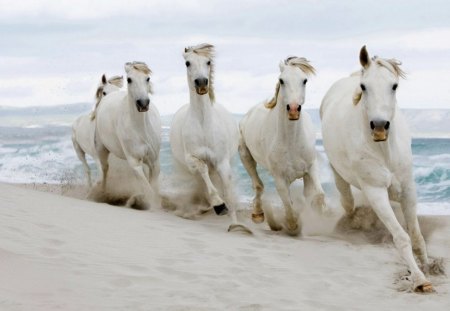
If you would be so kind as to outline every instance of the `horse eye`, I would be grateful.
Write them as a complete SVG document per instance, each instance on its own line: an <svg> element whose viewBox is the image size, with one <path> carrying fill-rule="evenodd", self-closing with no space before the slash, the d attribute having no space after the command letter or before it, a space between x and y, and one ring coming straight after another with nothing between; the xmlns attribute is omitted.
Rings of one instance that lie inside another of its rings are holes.
<svg viewBox="0 0 450 311"><path fill-rule="evenodd" d="M365 92L366 88L364 84L362 84L360 85L360 86L363 92L364 90Z"/></svg>
<svg viewBox="0 0 450 311"><path fill-rule="evenodd" d="M129 85L132 81L131 78L127 78L127 82Z"/></svg>
<svg viewBox="0 0 450 311"><path fill-rule="evenodd" d="M394 84L392 88L395 92L396 88L397 90L398 84Z"/></svg>
<svg viewBox="0 0 450 311"><path fill-rule="evenodd" d="M281 79L279 79L279 82L282 86L284 83L285 82Z"/></svg>
<svg viewBox="0 0 450 311"><path fill-rule="evenodd" d="M148 76L146 80L148 83L150 80L150 78Z"/></svg>
<svg viewBox="0 0 450 311"><path fill-rule="evenodd" d="M211 61L208 61L207 64L209 67L211 65Z"/></svg>
<svg viewBox="0 0 450 311"><path fill-rule="evenodd" d="M103 92L103 95L106 96L106 92Z"/></svg>
<svg viewBox="0 0 450 311"><path fill-rule="evenodd" d="M187 68L188 67L190 66L190 62L188 61L185 63Z"/></svg>
<svg viewBox="0 0 450 311"><path fill-rule="evenodd" d="M303 85L307 85L306 84L308 80L306 78L303 82Z"/></svg>

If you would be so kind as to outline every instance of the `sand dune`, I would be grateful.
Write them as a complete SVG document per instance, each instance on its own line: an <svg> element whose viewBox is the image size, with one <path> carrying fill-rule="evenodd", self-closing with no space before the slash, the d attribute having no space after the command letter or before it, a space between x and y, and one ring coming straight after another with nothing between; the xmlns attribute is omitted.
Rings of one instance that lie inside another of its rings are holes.
<svg viewBox="0 0 450 311"><path fill-rule="evenodd" d="M282 233L271 233L266 225L256 226L246 222L253 229L254 235L225 232L229 222L227 218L208 214L195 221L181 218L163 210L140 211L85 201L8 185L0 184L0 310L450 310L450 282L446 276L429 276L437 292L433 294L422 295L400 290L408 282L400 280L407 270L391 243L371 243L362 234L334 235L314 235L313 223L305 224L304 236L292 238ZM450 263L450 216L422 216L420 220L431 256L443 257L446 265Z"/></svg>

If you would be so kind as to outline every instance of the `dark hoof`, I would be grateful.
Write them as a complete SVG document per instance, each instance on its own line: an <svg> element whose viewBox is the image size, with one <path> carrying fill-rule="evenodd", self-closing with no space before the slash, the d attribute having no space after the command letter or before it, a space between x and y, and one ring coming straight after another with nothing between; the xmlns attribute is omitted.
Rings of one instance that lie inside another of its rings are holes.
<svg viewBox="0 0 450 311"><path fill-rule="evenodd" d="M224 215L228 214L228 209L224 203L222 203L222 204L214 206L214 210L216 214L221 216Z"/></svg>

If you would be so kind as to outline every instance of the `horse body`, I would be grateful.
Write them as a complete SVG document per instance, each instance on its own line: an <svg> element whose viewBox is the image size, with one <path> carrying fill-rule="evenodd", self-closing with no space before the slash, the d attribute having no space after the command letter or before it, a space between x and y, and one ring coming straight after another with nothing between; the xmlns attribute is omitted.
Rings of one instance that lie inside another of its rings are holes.
<svg viewBox="0 0 450 311"><path fill-rule="evenodd" d="M423 291L432 291L432 285L427 280L415 261L412 250L424 266L429 264L425 244L418 223L416 212L416 194L412 168L411 139L407 124L396 104L395 92L398 85L398 80L403 74L397 61L374 58L370 61L364 46L360 54L360 60L364 70L360 73L340 80L333 85L323 99L321 109L323 144L333 170L337 187L341 195L341 203L350 218L354 212L354 202L350 185L362 190L377 215L393 236L395 245L411 271L415 289ZM397 220L390 204L389 200L400 202L407 226L409 237Z"/></svg>
<svg viewBox="0 0 450 311"><path fill-rule="evenodd" d="M237 151L238 128L231 114L223 107L214 103L214 95L213 82L214 66L213 61L214 47L209 44L203 44L185 49L184 57L186 61L187 72L190 95L190 103L179 109L175 115L172 122L170 137L172 152L178 168L188 172L194 178L200 179L205 190L202 195L219 216L227 214L230 208L232 222L228 231L239 227L248 230L237 222L232 181L231 158Z"/></svg>
<svg viewBox="0 0 450 311"><path fill-rule="evenodd" d="M314 69L309 64L307 59L292 57L280 65L281 74L274 99L265 105L258 105L251 109L240 122L240 131L241 135L239 150L242 161L252 180L254 189L256 194L253 203L254 212L252 216L253 221L258 223L264 221L264 214L262 208L261 197L264 187L256 171L257 164L261 165L268 170L274 178L275 184L286 211L287 230L294 235L299 232L297 216L294 214L289 187L292 182L300 178L304 179L306 197L311 200L312 207L322 212L325 208L324 193L319 181L315 147L315 132L309 114L301 111L301 107L304 103L306 78L307 74L314 73ZM276 226L269 219L269 224L273 230L281 229Z"/></svg>
<svg viewBox="0 0 450 311"><path fill-rule="evenodd" d="M105 97L97 109L96 124L96 148L102 167L103 176L102 185L104 191L107 179L109 152L128 162L142 186L139 194L130 198L126 206L132 206L139 200L148 196L153 200L158 198L159 194L158 178L160 170L159 155L161 140L161 125L159 113L155 106L150 104L148 94L150 87L148 75L150 71L144 63L126 63L128 86L127 91L113 93Z"/></svg>
<svg viewBox="0 0 450 311"><path fill-rule="evenodd" d="M87 115L82 115L75 120L72 126L72 139L73 145L78 157L82 163L89 187L92 186L91 174L90 169L86 161L85 155L88 154L97 161L97 156L95 146L95 112L102 98L111 93L118 91L122 86L123 77L115 76L107 80L105 75L103 75L96 92L96 103L94 111Z"/></svg>

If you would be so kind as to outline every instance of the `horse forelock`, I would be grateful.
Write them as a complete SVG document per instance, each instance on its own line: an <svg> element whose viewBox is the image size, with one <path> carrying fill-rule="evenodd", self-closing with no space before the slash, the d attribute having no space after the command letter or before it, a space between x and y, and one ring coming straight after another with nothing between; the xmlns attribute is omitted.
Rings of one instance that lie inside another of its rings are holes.
<svg viewBox="0 0 450 311"><path fill-rule="evenodd" d="M290 56L292 57L289 57L284 61L285 65L296 67L297 67L305 73L305 74L309 75L313 75L317 74L315 69L306 58L302 57Z"/></svg>
<svg viewBox="0 0 450 311"><path fill-rule="evenodd" d="M210 61L210 71L208 79L209 79L209 85L208 94L211 101L213 104L215 101L214 83L215 69L215 65L214 61L215 53L215 49L214 45L207 43L203 43L195 46L186 47L185 50L185 54L189 53L193 53L202 56L207 57Z"/></svg>
<svg viewBox="0 0 450 311"><path fill-rule="evenodd" d="M394 58L390 59L386 59L378 57L379 56L376 56L372 57L372 62L373 62L379 66L385 68L393 74L398 78L402 78L404 79L406 78L406 74L400 67L402 63L398 60Z"/></svg>
<svg viewBox="0 0 450 311"><path fill-rule="evenodd" d="M146 63L142 62L134 61L135 62L130 62L126 63L126 68L133 69L139 72L143 73L147 75L150 75L152 72Z"/></svg>

